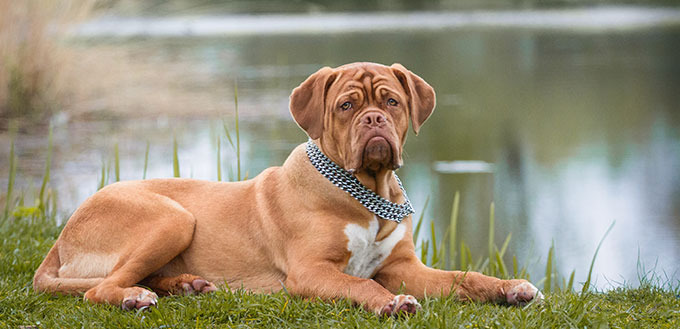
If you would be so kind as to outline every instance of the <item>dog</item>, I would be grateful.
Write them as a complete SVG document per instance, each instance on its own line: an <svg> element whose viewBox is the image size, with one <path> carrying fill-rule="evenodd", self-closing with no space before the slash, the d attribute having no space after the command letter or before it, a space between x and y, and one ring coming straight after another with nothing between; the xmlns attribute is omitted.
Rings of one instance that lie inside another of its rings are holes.
<svg viewBox="0 0 680 329"><path fill-rule="evenodd" d="M399 64L352 63L335 68L324 67L310 76L293 91L290 98L290 111L295 121L309 135L310 141L295 148L281 167L268 168L253 179L239 182L215 182L187 179L156 179L120 182L106 186L86 200L71 216L53 247L37 270L33 282L35 291L76 295L83 294L88 302L119 305L124 309L137 309L156 305L158 295L207 293L216 290L216 284L242 288L252 292L271 293L284 289L290 294L327 300L346 298L381 316L420 310L418 299L425 296L454 294L462 300L503 303L517 305L543 298L537 287L524 280L503 280L473 272L446 271L429 268L417 258L412 237L412 207L394 171L403 165L402 152L410 123L416 135L435 108L435 91L424 80Z"/></svg>

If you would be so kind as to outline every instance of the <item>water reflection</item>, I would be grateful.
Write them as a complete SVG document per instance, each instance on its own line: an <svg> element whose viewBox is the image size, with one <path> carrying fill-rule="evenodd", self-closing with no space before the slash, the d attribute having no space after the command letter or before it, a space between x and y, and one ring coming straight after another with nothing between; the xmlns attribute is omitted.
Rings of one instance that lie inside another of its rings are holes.
<svg viewBox="0 0 680 329"><path fill-rule="evenodd" d="M228 83L238 78L242 119L241 132L243 166L251 177L268 166L281 164L292 148L307 139L288 116L287 99L290 90L321 65L334 66L354 61L400 62L433 84L438 93L438 108L419 136L409 136L405 152L405 167L399 172L419 212L429 194L433 200L424 217L445 229L455 191L461 191L460 232L477 256L486 248L489 205L495 201L498 244L512 231L511 247L522 261L544 257L530 267L534 276L542 277L545 254L554 240L559 271L566 276L575 268L578 280L584 280L595 246L613 219L618 223L602 247L595 270L600 288L610 280L635 282L637 257L671 274L679 270L680 176L680 76L680 29L660 29L584 35L550 31L477 29L431 32L269 36L218 38L132 40L119 43L118 48L148 46L158 60L191 62L217 81ZM216 139L222 132L222 123L212 114L201 113L195 119L151 118L104 120L67 120L56 127L53 183L58 189L62 209L70 210L95 191L102 162L111 166L113 143L120 144L122 179L141 179L146 140L151 146L148 178L172 176L172 137L178 139L182 176L209 179L216 179ZM41 177L47 129L38 127L17 139L21 177ZM446 174L435 171L434 162L459 160L493 164L493 173ZM235 171L234 154L222 138L224 172ZM229 103L231 96L223 87L207 91ZM233 110L225 105L225 114Z"/></svg>

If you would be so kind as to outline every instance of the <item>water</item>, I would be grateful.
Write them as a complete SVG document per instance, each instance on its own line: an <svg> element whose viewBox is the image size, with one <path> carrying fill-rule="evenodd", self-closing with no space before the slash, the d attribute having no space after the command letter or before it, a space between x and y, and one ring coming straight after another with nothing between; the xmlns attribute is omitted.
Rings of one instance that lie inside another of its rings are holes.
<svg viewBox="0 0 680 329"><path fill-rule="evenodd" d="M111 166L115 142L121 147L121 179L141 179L146 141L151 145L148 177L172 176L172 138L178 138L182 177L216 179L216 137L222 133L222 117L233 131L233 80L238 80L241 121L242 167L251 177L268 166L282 164L291 148L307 139L288 115L287 102L289 91L322 65L335 66L354 61L399 62L428 81L437 90L437 108L418 136L410 134L405 148L405 167L398 172L419 214L428 196L431 204L425 211L426 221L434 220L440 232L446 228L455 191L461 191L460 234L478 257L486 253L489 207L494 201L496 212L496 242L499 246L507 234L513 233L509 250L516 253L521 263L530 260L532 277L542 277L547 250L554 242L558 271L567 277L575 268L577 281L584 281L595 247L612 221L617 222L602 247L594 270L599 288L637 282L640 264L677 279L680 261L680 28L665 21L641 25L629 24L582 24L575 20L565 26L541 25L479 24L398 30L385 28L378 31L324 34L287 32L269 34L209 33L205 36L141 37L113 42L118 49L143 49L151 55L143 60L157 63L160 71L173 64L187 65L217 84L201 86L202 96L218 100L223 114L187 107L189 114L147 115L101 113L80 117L59 116L55 121L55 154L52 177L63 210L71 211L97 188L102 162ZM21 181L39 183L46 149L46 127L38 126L24 130L16 141ZM221 139L224 170L235 175L235 156L225 137ZM100 36L91 46L112 41ZM8 177L3 164L1 177ZM0 156L5 163L7 149Z"/></svg>

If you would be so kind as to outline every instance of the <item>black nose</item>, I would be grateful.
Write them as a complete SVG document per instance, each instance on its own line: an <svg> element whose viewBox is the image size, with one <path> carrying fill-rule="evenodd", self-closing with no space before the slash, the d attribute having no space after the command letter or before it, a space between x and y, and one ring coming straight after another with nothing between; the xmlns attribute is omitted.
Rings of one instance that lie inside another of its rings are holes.
<svg viewBox="0 0 680 329"><path fill-rule="evenodd" d="M378 127L383 125L386 123L386 119L384 115L378 112L370 112L363 115L362 119L362 123L372 127Z"/></svg>

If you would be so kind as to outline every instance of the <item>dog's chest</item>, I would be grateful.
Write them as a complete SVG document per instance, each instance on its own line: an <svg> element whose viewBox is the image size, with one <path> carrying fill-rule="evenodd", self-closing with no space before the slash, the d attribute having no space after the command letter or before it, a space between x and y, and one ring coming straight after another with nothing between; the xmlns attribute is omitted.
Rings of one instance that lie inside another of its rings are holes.
<svg viewBox="0 0 680 329"><path fill-rule="evenodd" d="M355 277L366 278L371 278L377 268L390 254L392 250L405 234L406 228L404 224L399 224L387 237L380 241L375 241L379 226L378 219L373 218L368 228L363 227L357 224L349 224L345 227L344 232L348 239L347 249L352 253L344 272Z"/></svg>

